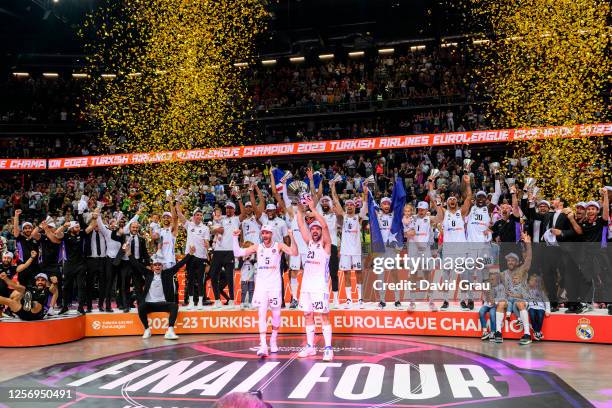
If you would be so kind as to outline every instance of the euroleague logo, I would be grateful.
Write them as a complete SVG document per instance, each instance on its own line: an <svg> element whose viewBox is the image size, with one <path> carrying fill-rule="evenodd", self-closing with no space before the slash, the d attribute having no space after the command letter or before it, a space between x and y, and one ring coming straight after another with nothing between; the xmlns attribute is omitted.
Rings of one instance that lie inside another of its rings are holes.
<svg viewBox="0 0 612 408"><path fill-rule="evenodd" d="M96 320L94 320L91 325L94 330L98 330L101 329L102 325L100 321Z"/></svg>
<svg viewBox="0 0 612 408"><path fill-rule="evenodd" d="M106 407L211 407L219 397L231 392L261 391L263 397L275 407L310 407L314 404L332 407L355 404L362 406L405 406L415 404L422 407L466 404L471 407L515 407L517 397L529 397L533 405L556 403L559 407L568 406L568 398L579 401L583 407L591 404L553 374L516 368L500 360L463 350L401 338L358 336L337 336L334 340L335 361L322 362L320 348L317 357L299 360L296 355L303 345L303 335L292 335L279 337L280 351L265 359L258 359L252 349L259 342L256 336L237 336L220 340L178 344L136 351L87 362L50 367L15 379L22 386L50 385L58 387L73 387L85 396L72 407L86 407L102 403Z"/></svg>

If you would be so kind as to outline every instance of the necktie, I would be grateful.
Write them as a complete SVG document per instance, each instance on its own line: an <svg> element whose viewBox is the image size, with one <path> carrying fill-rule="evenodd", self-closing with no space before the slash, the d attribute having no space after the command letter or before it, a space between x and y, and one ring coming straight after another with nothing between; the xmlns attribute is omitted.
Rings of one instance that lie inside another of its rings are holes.
<svg viewBox="0 0 612 408"><path fill-rule="evenodd" d="M132 236L131 245L131 252L136 259L137 259L137 256L135 252L135 240L134 236Z"/></svg>
<svg viewBox="0 0 612 408"><path fill-rule="evenodd" d="M96 231L92 232L95 234L95 240L97 251L97 255L100 256L101 256L101 252L100 239L99 233Z"/></svg>

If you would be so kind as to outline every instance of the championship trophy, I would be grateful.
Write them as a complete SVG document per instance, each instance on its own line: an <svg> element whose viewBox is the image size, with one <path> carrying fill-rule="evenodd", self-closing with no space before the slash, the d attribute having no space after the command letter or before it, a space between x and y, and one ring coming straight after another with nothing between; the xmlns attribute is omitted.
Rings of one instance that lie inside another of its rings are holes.
<svg viewBox="0 0 612 408"><path fill-rule="evenodd" d="M311 197L309 192L308 194L308 188L307 184L303 181L299 180L296 180L287 185L287 194L291 202L299 202L303 205L306 205L306 200Z"/></svg>
<svg viewBox="0 0 612 408"><path fill-rule="evenodd" d="M499 172L500 164L499 162L493 162L489 164L489 169L492 175L496 175Z"/></svg>
<svg viewBox="0 0 612 408"><path fill-rule="evenodd" d="M463 169L465 173L470 173L471 169L471 167L474 162L472 159L464 159L463 162Z"/></svg>
<svg viewBox="0 0 612 408"><path fill-rule="evenodd" d="M429 178L432 179L436 178L440 173L440 170L436 168L433 168L430 173Z"/></svg>
<svg viewBox="0 0 612 408"><path fill-rule="evenodd" d="M536 179L534 178L527 178L525 179L524 190L527 191L528 191L534 188L536 183Z"/></svg>

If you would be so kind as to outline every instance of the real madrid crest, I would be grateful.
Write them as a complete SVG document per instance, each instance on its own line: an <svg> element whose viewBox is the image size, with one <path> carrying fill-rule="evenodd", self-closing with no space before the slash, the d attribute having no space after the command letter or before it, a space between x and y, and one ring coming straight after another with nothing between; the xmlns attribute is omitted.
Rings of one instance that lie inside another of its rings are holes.
<svg viewBox="0 0 612 408"><path fill-rule="evenodd" d="M578 325L576 328L576 334L578 338L585 340L592 340L594 337L594 329L590 324L590 320L586 318L580 318L578 321Z"/></svg>

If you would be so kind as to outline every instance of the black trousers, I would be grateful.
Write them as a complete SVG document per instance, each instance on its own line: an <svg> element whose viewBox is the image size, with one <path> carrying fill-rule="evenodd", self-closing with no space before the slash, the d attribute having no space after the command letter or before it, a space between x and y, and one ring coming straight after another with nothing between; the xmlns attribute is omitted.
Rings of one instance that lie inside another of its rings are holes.
<svg viewBox="0 0 612 408"><path fill-rule="evenodd" d="M66 262L64 265L64 274L63 307L69 307L72 301L74 284L76 281L77 289L77 296L79 308L84 307L86 301L85 290L86 264L83 262Z"/></svg>
<svg viewBox="0 0 612 408"><path fill-rule="evenodd" d="M233 251L214 251L213 254L210 272L215 299L220 300L220 293L222 292L225 285L221 286L222 276L229 288L229 293L230 301L234 299L233 275L234 267L234 258Z"/></svg>
<svg viewBox="0 0 612 408"><path fill-rule="evenodd" d="M148 319L147 317L149 313L160 312L164 312L169 313L169 327L174 327L175 323L177 319L178 311L178 304L174 302L142 302L138 307L138 314L141 321L145 329L149 328L148 323Z"/></svg>
<svg viewBox="0 0 612 408"><path fill-rule="evenodd" d="M329 263L329 267L332 289L333 292L337 292L339 287L338 279L339 261L338 248L335 244L331 246L331 251Z"/></svg>
<svg viewBox="0 0 612 408"><path fill-rule="evenodd" d="M128 308L132 303L130 292L130 284L133 288L137 299L143 298L143 291L144 279L141 274L141 273L134 269L128 261L122 260L119 266L119 289L121 300L121 306L124 308Z"/></svg>
<svg viewBox="0 0 612 408"><path fill-rule="evenodd" d="M200 296L204 302L205 295L204 294L205 290L204 282L205 260L201 258L191 257L186 266L186 289L184 298L185 298L184 302L187 303L190 296L192 297L194 304L198 304Z"/></svg>
<svg viewBox="0 0 612 408"><path fill-rule="evenodd" d="M106 257L102 257L98 258L88 257L86 261L87 267L85 282L86 288L86 302L88 309L92 310L92 303L94 298L95 286L96 280L98 283L98 308L102 308L103 294L103 285L105 285L106 279L106 267L105 265Z"/></svg>
<svg viewBox="0 0 612 408"><path fill-rule="evenodd" d="M62 270L59 264L47 264L45 265L41 265L41 271L46 274L49 278L56 277L58 281L57 284L58 295L57 302L57 306L61 306L63 302L63 281Z"/></svg>

